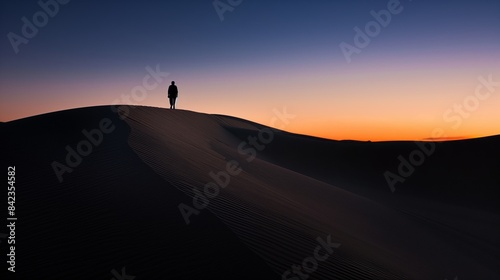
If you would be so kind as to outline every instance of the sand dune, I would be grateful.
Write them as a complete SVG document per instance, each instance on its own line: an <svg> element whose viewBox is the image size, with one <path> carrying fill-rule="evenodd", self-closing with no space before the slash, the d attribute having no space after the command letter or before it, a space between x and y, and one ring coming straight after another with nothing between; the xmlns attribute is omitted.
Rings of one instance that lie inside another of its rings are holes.
<svg viewBox="0 0 500 280"><path fill-rule="evenodd" d="M397 171L398 155L410 155L419 146L411 142L391 142L377 143L328 140L288 133L232 117L147 107L122 107L127 116L123 121L107 106L57 112L5 123L0 127L3 135L9 135L5 144L5 165L15 165L18 170L17 192L19 209L17 265L21 276L48 279L108 279L113 277L111 270L119 271L123 268L137 279L243 279L361 279L484 279L498 279L500 254L500 214L498 204L500 181L500 136L440 143L420 167L392 192L384 177L385 170ZM110 133L102 132L102 141L69 173L63 173L61 183L53 170L53 161L66 165L67 145L76 149L87 133L100 127L104 118ZM314 258L316 248L329 238L333 245L320 248L326 259L319 261ZM306 258L312 267L301 270L302 276L288 272L294 265L301 266Z"/></svg>

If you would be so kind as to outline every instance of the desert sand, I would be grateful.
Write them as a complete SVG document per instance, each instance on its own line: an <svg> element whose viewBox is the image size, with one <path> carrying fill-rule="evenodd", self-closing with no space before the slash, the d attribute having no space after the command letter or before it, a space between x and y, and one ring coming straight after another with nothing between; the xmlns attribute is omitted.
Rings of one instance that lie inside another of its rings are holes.
<svg viewBox="0 0 500 280"><path fill-rule="evenodd" d="M123 107L121 118L108 105L55 112L4 123L0 127L3 137L3 166L16 165L17 227L16 276L20 279L113 279L112 270L120 272L123 268L137 279L295 279L409 279L500 279L500 207L500 136L436 143L434 152L392 191L384 177L386 171L397 172L399 157L411 154L419 145L410 141L379 142L335 141L290 133L234 117L139 106ZM80 142L89 140L82 131L97 130L104 119L110 132L103 132L101 141L72 167L67 164L68 146L76 152ZM330 252L323 247L320 254L326 257L301 275L286 272L314 256L319 240L329 239L337 245ZM54 169L54 161L71 169L58 177ZM195 209L188 216L180 209ZM248 137L258 140L252 147Z"/></svg>

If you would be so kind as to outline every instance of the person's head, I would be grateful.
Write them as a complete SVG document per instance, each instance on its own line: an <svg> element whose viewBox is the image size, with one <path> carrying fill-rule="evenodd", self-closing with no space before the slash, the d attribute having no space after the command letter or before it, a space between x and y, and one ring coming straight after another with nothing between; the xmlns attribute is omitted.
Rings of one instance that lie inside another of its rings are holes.
<svg viewBox="0 0 500 280"><path fill-rule="evenodd" d="M171 84L174 85L175 85L175 81L172 81Z"/></svg>

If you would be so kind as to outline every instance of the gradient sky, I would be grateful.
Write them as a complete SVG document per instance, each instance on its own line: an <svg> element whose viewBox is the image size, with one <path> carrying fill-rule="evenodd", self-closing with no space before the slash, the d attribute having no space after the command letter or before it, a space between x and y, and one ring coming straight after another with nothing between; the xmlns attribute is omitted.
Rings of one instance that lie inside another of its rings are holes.
<svg viewBox="0 0 500 280"><path fill-rule="evenodd" d="M480 76L500 82L500 0L464 1L432 1L428 0L400 1L403 11L392 16L391 22L358 54L353 54L351 63L347 62L339 46L343 42L354 45L354 27L364 28L373 18L369 11L387 9L388 1L303 1L244 1L230 12L225 12L221 21L211 0L169 1L160 0L132 1L73 0L61 6L59 12L15 53L7 35L10 31L22 36L23 16L32 21L34 14L42 9L35 0L2 0L0 20L2 38L0 42L0 121L7 121L48 112L78 107L111 104L122 95L130 95L132 88L142 84L148 66L170 73L169 77L137 104L168 108L166 90L171 80L177 81L180 93L177 108L209 113L232 115L268 125L273 117L273 110L286 107L288 112L296 116L284 129L292 132L336 139L377 140L412 140L438 137L432 132L439 128L449 138L472 137L500 134L500 86L494 87L491 93L484 87L480 92L486 96L482 101L474 97ZM454 106L466 102L466 106L460 114Z"/></svg>

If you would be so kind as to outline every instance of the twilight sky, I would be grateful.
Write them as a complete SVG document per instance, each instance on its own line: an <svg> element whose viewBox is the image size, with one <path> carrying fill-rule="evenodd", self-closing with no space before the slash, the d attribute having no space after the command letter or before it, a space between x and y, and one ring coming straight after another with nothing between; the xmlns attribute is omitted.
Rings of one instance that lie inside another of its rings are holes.
<svg viewBox="0 0 500 280"><path fill-rule="evenodd" d="M275 111L286 111L295 116L284 129L292 132L336 139L375 140L413 140L437 137L473 137L500 134L500 0L463 1L396 0L384 1L362 0L342 1L315 0L263 1L220 0L219 9L235 4L229 11L217 13L212 0L169 1L159 0L122 0L118 1L76 0L40 0L41 3L58 3L58 11L52 13L45 25L43 10L38 1L31 0L1 0L0 25L2 37L0 41L0 121L7 121L48 112L78 107L112 104L126 96L121 102L168 108L166 89L174 79L180 90L177 108L209 113L231 115L269 125ZM133 89L143 84L144 77L148 75L147 67L171 74L155 87L152 80L144 98L131 98ZM23 35L23 16L32 24L34 16L39 25L37 34ZM340 46L350 44L350 63ZM376 22L371 11L380 12L383 26ZM363 32L355 43L356 26ZM363 41L363 36L368 36L370 42Z"/></svg>

